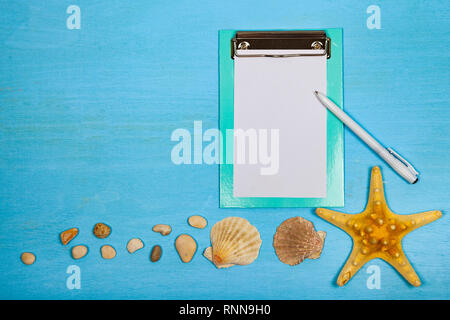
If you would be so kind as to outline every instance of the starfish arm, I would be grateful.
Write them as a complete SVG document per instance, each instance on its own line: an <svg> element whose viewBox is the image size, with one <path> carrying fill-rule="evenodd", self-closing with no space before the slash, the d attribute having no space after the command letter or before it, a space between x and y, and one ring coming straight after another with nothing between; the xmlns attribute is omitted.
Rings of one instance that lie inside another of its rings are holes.
<svg viewBox="0 0 450 320"><path fill-rule="evenodd" d="M413 286L417 287L421 285L421 281L404 253L401 247L398 247L395 253L395 256L387 254L380 257L385 261L390 264Z"/></svg>
<svg viewBox="0 0 450 320"><path fill-rule="evenodd" d="M331 223L345 231L346 231L347 223L351 218L355 216L356 215L347 214L336 211L335 211L328 209L321 208L317 208L316 210L316 214L325 220Z"/></svg>
<svg viewBox="0 0 450 320"><path fill-rule="evenodd" d="M361 246L356 243L354 243L352 251L350 255L340 273L337 280L337 284L342 287L344 285L349 281L366 262L370 260L368 256L361 253Z"/></svg>
<svg viewBox="0 0 450 320"><path fill-rule="evenodd" d="M383 181L380 168L376 166L372 168L371 173L369 196L368 202L371 202L376 200L385 201L384 192Z"/></svg>
<svg viewBox="0 0 450 320"><path fill-rule="evenodd" d="M397 220L402 223L402 227L404 228L404 235L416 229L434 221L438 219L442 216L442 212L434 210L435 211L428 211L420 213L408 215L396 215Z"/></svg>

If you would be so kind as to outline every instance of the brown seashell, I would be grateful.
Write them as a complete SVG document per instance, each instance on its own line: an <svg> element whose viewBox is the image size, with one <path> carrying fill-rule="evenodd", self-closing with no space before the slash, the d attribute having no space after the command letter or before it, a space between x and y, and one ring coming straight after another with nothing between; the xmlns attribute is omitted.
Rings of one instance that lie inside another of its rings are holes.
<svg viewBox="0 0 450 320"><path fill-rule="evenodd" d="M315 259L319 258L322 250L326 233L322 231L316 232L313 223L301 217L294 217L284 221L277 229L274 238L273 245L279 259L284 263L291 265L296 265L300 263L306 258Z"/></svg>
<svg viewBox="0 0 450 320"><path fill-rule="evenodd" d="M321 239L322 241L322 245L320 249L320 250L317 251L312 253L308 258L309 259L318 259L320 256L323 249L323 245L326 237L326 232L324 231L317 231L317 233Z"/></svg>

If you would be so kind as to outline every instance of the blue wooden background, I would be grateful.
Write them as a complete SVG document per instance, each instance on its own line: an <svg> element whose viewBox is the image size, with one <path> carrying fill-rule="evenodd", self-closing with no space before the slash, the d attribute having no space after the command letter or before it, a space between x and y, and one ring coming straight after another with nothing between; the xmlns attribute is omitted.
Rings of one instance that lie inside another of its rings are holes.
<svg viewBox="0 0 450 320"><path fill-rule="evenodd" d="M156 299L436 299L449 298L450 277L449 234L449 159L450 155L449 60L450 23L448 1L259 1L132 1L43 0L39 1L0 1L0 298L38 299ZM405 251L423 282L420 288L412 288L385 262L378 260L371 262L381 267L381 290L367 289L367 265L342 289L335 285L336 278L353 245L348 235L314 215L312 209L218 209L218 167L209 165L175 166L171 161L171 132L178 127L192 130L194 120L202 120L204 129L218 126L218 29L298 29L344 27L344 108L384 143L392 146L414 164L421 173L420 183L410 186L384 164L353 135L345 131L345 212L358 213L364 208L368 191L369 171L373 165L381 165L389 204L393 211L406 214L435 209L444 210L441 219L410 234L402 241ZM230 215L245 217L260 230L263 242L259 258L249 266L218 270L201 255L209 240L210 227L216 222ZM272 237L277 226L285 219L297 215L313 221L317 229L328 233L322 258L292 267L279 262L272 247ZM59 243L58 233L75 225L82 231L70 245L86 243L91 251L80 261L71 260L70 250ZM174 238L181 233L189 233L198 241L199 249L191 264L182 264L174 248ZM381 30L368 30L366 8L372 3L381 7ZM81 30L68 30L66 9L71 3L81 7ZM81 290L68 290L66 270L71 264L81 267ZM104 241L94 238L91 231L95 222L104 221L113 227L112 235ZM187 226L186 220L191 214L202 214L210 223L204 231ZM141 237L147 246L132 256L124 248L131 237ZM117 247L117 257L109 261L100 258L99 247L107 243ZM157 223L169 223L174 232L167 238L152 232L151 227ZM163 259L155 265L149 262L150 247L159 243L163 248ZM22 264L19 257L24 250L37 254L37 261L31 268Z"/></svg>

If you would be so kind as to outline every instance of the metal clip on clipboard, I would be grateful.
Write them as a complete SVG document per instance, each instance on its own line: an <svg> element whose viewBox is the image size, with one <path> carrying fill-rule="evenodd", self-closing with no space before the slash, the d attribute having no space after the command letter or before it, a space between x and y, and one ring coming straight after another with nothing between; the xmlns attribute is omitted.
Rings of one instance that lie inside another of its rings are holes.
<svg viewBox="0 0 450 320"><path fill-rule="evenodd" d="M330 49L330 40L324 31L238 31L232 40L231 49L231 58L237 57L269 57L278 58L304 56L317 56L326 55L329 60L331 54ZM310 50L312 53L297 53L275 54L260 53L250 54L239 54L237 50Z"/></svg>

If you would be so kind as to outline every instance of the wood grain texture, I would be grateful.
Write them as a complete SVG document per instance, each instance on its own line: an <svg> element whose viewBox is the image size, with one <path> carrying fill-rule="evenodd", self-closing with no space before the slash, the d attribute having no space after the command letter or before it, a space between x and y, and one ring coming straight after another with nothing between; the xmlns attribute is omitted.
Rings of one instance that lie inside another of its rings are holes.
<svg viewBox="0 0 450 320"><path fill-rule="evenodd" d="M448 2L376 1L381 9L381 30L367 30L366 23L368 3L357 1L293 1L173 1L94 2L83 0L73 2L48 0L27 2L5 1L0 4L0 254L0 299L41 299L190 299L448 299L450 282L449 229L449 187L450 113L448 93L450 56ZM193 120L202 120L204 129L218 126L218 81L217 30L222 29L304 29L344 27L344 102L346 110L359 121L382 142L393 147L414 164L421 174L420 182L409 186L352 134L345 130L345 206L341 211L358 213L363 210L368 192L370 167L379 164L383 173L387 202L394 212L408 214L430 210L443 210L442 219L410 233L403 241L404 251L423 282L420 288L412 288L384 261L375 261L381 268L381 290L368 290L366 266L342 289L335 285L337 275L351 251L351 239L342 231L316 216L311 209L218 209L218 166L199 165L175 166L170 159L172 131L178 127L192 130ZM260 257L249 266L218 270L200 254L209 244L209 231L214 223L230 215L246 218L259 229L262 239ZM293 267L279 263L272 246L272 238L277 226L287 218L298 215L312 221L317 229L327 231L327 237L321 258ZM199 249L190 264L182 264L175 250L173 240L181 233L191 234L197 241ZM82 18L81 30L66 30L66 7L71 4L80 5ZM67 267L74 264L82 268L81 290L66 289ZM99 221L112 226L111 237L101 240L93 237L92 228ZM81 233L65 248L59 242L59 232L77 226ZM185 220L194 213L208 218L208 227L202 230L191 228ZM89 245L89 254L78 262L70 258L70 247L78 244ZM146 246L131 256L126 250L127 240L139 236ZM118 255L112 260L101 259L100 248L104 243L114 246ZM169 223L174 231L164 238L150 229L157 223ZM163 257L157 264L149 262L150 249L156 244L163 246ZM19 254L25 251L35 252L37 259L33 266L23 266ZM235 8L252 13L244 17Z"/></svg>

